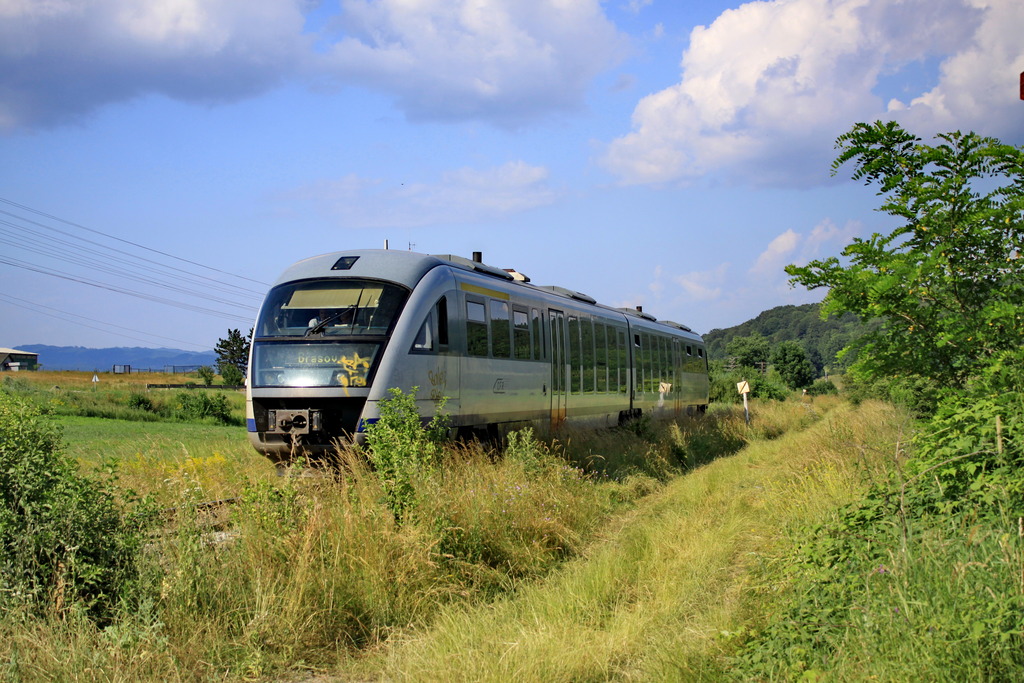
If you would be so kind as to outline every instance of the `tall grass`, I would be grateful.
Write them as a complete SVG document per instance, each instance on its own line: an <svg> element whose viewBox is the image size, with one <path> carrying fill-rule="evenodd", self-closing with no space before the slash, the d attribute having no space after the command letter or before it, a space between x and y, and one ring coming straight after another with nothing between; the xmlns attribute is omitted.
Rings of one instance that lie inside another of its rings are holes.
<svg viewBox="0 0 1024 683"><path fill-rule="evenodd" d="M516 594L487 605L450 605L430 628L409 632L377 662L385 678L400 680L605 680L613 678L648 680L692 680L723 675L719 663L728 646L721 634L739 632L761 599L751 583L762 556L775 552L785 541L776 534L786 525L810 520L857 495L864 485L864 473L873 473L890 454L901 417L874 403L855 412L847 408L836 409L808 431L784 436L764 422L772 440L758 440L735 457L716 461L672 481L603 528L604 539L539 583L522 586ZM804 423L807 410L794 404L786 413L785 423ZM836 429L844 434L841 443L835 440Z"/></svg>
<svg viewBox="0 0 1024 683"><path fill-rule="evenodd" d="M97 461L82 455L91 468L115 467L125 485L158 495L162 505L176 506L174 521L148 545L134 607L101 629L93 623L46 619L17 624L3 620L0 654L11 678L48 679L80 678L110 680L201 680L268 676L289 668L331 669L341 663L369 674L431 678L449 669L445 655L461 662L467 651L445 646L429 657L406 644L472 617L468 632L481 648L504 654L510 641L494 641L507 627L487 620L516 608L524 624L538 627L535 645L548 655L535 661L512 658L533 675L567 669L577 673L612 672L651 643L650 625L666 621L666 606L689 604L689 583L650 585L652 576L728 578L719 565L735 553L712 522L730 496L699 504L705 494L718 489L716 469L745 443L773 439L820 418L832 404L822 403L816 414L796 404L784 409L759 405L751 428L736 411L713 411L708 420L653 426L640 433L619 431L544 444L527 431L513 436L500 458L474 444L444 449L436 466L409 469L408 506L398 515L364 453L339 452L339 473L277 478L238 433L239 450L219 444L210 434L194 440L174 425L161 425L162 436L120 429L126 443L120 448L79 424L75 444L107 453ZM232 529L214 528L191 504L230 493L242 499L232 511ZM553 600L519 599L547 586L563 585L574 575L580 579ZM565 661L565 646L579 646L593 664L583 668ZM697 481L682 508L674 492L682 481ZM264 466L231 468L245 453ZM393 653L391 664L364 655L376 652ZM182 429L227 430L210 426L180 425ZM638 621L622 620L629 613L643 615ZM467 636L451 631L452 644Z"/></svg>

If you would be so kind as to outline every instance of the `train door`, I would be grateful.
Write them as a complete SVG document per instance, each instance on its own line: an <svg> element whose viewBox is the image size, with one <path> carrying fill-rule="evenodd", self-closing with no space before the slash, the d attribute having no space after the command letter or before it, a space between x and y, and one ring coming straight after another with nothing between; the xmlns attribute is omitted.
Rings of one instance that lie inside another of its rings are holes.
<svg viewBox="0 0 1024 683"><path fill-rule="evenodd" d="M567 412L567 392L566 381L567 377L565 343L565 320L563 311L549 310L549 336L551 347L551 380L550 384L551 402L551 417L552 427L556 427L565 421Z"/></svg>

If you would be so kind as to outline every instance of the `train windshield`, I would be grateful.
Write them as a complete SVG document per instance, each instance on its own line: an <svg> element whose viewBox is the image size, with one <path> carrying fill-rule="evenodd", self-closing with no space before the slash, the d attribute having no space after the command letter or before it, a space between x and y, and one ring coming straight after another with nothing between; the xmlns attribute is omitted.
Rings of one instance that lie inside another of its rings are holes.
<svg viewBox="0 0 1024 683"><path fill-rule="evenodd" d="M367 387L374 363L408 295L404 288L384 283L350 279L332 279L297 282L279 286L271 291L256 326L253 354L253 386L322 387Z"/></svg>
<svg viewBox="0 0 1024 683"><path fill-rule="evenodd" d="M382 336L388 333L407 296L407 290L398 286L377 282L348 279L331 279L284 284L272 290L261 312L255 336L260 337Z"/></svg>

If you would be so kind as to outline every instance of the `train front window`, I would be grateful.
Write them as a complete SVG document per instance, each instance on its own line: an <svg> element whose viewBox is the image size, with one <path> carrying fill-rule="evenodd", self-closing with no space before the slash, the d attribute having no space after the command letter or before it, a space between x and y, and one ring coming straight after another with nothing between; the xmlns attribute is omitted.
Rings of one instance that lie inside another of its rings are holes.
<svg viewBox="0 0 1024 683"><path fill-rule="evenodd" d="M388 333L407 296L407 291L400 287L378 282L350 279L331 279L307 281L282 285L271 291L261 313L257 326L256 337L384 336Z"/></svg>
<svg viewBox="0 0 1024 683"><path fill-rule="evenodd" d="M271 291L260 314L253 343L253 385L257 387L365 387L369 385L375 362L408 296L407 290L396 285L357 279L304 280L279 286Z"/></svg>
<svg viewBox="0 0 1024 683"><path fill-rule="evenodd" d="M256 342L254 349L253 384L258 387L368 387L370 371L381 345L377 343L334 343Z"/></svg>

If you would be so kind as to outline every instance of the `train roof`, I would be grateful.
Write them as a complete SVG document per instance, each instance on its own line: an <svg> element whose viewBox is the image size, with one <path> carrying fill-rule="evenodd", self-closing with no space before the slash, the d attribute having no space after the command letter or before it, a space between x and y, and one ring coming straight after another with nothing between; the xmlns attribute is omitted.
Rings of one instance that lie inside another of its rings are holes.
<svg viewBox="0 0 1024 683"><path fill-rule="evenodd" d="M615 308L603 305L587 294L557 286L538 286L529 283L529 278L517 272L494 267L481 262L450 254L440 255L430 255L408 251L379 249L375 250L355 250L323 254L302 260L287 268L275 282L275 286L293 281L342 275L375 279L384 279L404 285L412 289L431 270L439 266L448 266L504 280L508 283L555 295L623 314L635 319L673 328L699 337L690 327L671 321L660 321L648 313L629 308Z"/></svg>

